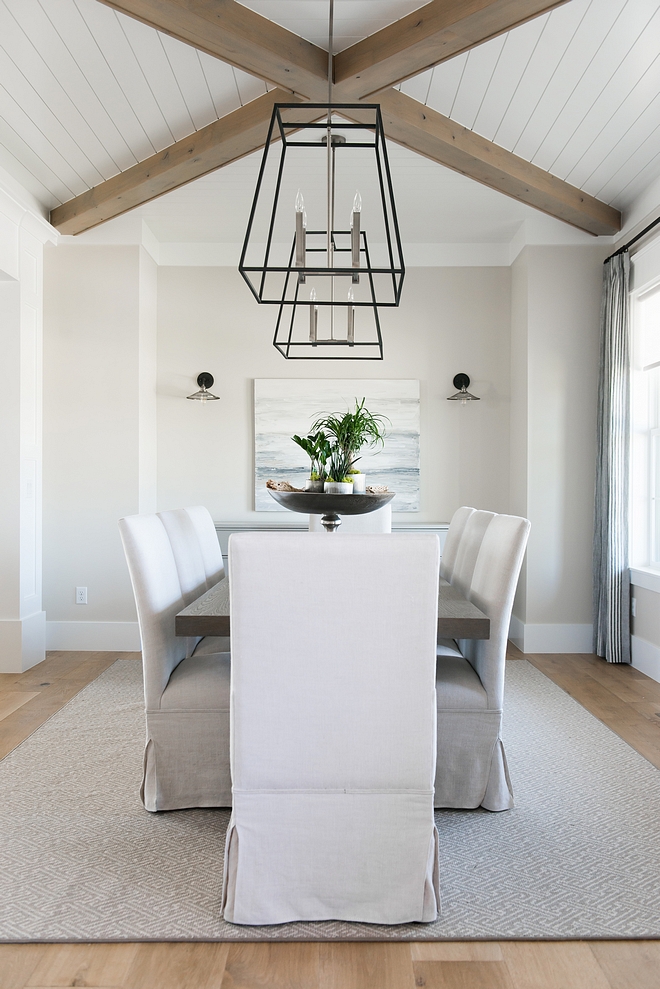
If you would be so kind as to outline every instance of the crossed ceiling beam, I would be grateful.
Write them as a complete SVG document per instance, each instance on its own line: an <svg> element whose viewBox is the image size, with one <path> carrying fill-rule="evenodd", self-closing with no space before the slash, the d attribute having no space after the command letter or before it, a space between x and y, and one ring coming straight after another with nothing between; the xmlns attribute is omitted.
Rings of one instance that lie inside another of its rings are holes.
<svg viewBox="0 0 660 989"><path fill-rule="evenodd" d="M334 57L333 100L340 102L379 101L386 135L392 140L518 200L595 235L612 235L621 228L620 212L396 90L392 86L566 2L566 0L435 0ZM233 0L98 0L115 9L252 74L278 88L51 211L51 222L63 234L77 234L263 147L274 102L327 102L327 52Z"/></svg>

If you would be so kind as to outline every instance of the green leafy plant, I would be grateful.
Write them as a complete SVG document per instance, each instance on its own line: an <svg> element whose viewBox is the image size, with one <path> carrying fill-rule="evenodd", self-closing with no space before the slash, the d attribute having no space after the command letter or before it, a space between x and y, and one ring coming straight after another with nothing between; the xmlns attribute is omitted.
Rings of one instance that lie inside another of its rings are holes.
<svg viewBox="0 0 660 989"><path fill-rule="evenodd" d="M329 463L329 474L328 479L337 482L350 481L349 472L353 462L349 454L339 445L335 444L332 448Z"/></svg>
<svg viewBox="0 0 660 989"><path fill-rule="evenodd" d="M383 446L386 430L387 417L377 414L372 414L365 406L365 397L361 402L355 401L355 409L342 415L326 415L319 418L312 426L312 430L321 431L332 441L333 453L336 449L343 451L345 467L344 475L359 458L360 451L365 447ZM334 474L334 468L330 467L334 480L338 479Z"/></svg>
<svg viewBox="0 0 660 989"><path fill-rule="evenodd" d="M307 437L301 437L295 434L292 438L309 456L311 463L310 479L314 480L325 480L327 477L326 465L331 455L331 446L324 433L320 431L314 433L310 433Z"/></svg>

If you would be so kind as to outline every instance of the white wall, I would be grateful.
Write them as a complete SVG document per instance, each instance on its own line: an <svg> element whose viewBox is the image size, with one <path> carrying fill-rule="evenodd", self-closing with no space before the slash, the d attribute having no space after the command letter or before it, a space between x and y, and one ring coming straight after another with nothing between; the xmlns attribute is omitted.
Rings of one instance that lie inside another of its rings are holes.
<svg viewBox="0 0 660 989"><path fill-rule="evenodd" d="M271 345L276 308L256 304L235 268L161 267L158 273L158 501L161 509L199 502L206 504L216 520L283 519L279 514L253 512L253 379L258 378L368 378L418 378L421 384L421 512L400 514L400 522L447 522L457 506L466 503L502 512L508 509L510 270L506 268L413 268L407 272L401 308L381 311L385 358L383 362L319 361L285 361ZM205 404L185 401L201 371L210 371L216 379L214 390L223 400ZM472 378L471 390L482 399L465 407L445 401L454 391L452 377L463 370Z"/></svg>
<svg viewBox="0 0 660 989"><path fill-rule="evenodd" d="M526 652L591 652L593 503L600 302L603 260L608 248L598 247L526 247L514 263L513 380L515 422L512 429L512 490L515 494L513 509L528 516L532 523L525 570L515 607L515 639Z"/></svg>
<svg viewBox="0 0 660 989"><path fill-rule="evenodd" d="M140 247L94 247L60 246L46 251L45 282L44 481L47 493L44 508L44 594L49 648L138 648L133 597L117 526L118 518L155 506L155 265ZM87 587L88 605L75 604L75 587Z"/></svg>
<svg viewBox="0 0 660 989"><path fill-rule="evenodd" d="M0 672L22 672L44 659L45 615L42 606L42 522L41 518L42 490L42 257L44 241L57 234L27 203L17 200L12 191L0 185L0 327L2 331L2 357L0 361L0 462L2 469L0 498Z"/></svg>
<svg viewBox="0 0 660 989"><path fill-rule="evenodd" d="M203 502L218 521L284 520L286 516L253 512L253 379L260 377L417 377L421 384L421 512L398 517L403 522L446 522L460 503L529 516L533 525L528 558L515 608L514 634L526 651L589 651L591 647L591 551L599 299L603 247L525 247L512 267L410 268L400 308L383 312L384 362L285 362L271 345L275 307L257 306L234 267L156 266L140 247L62 246L47 252L45 596L52 645L76 648L130 648L136 645L133 600L115 523L122 514ZM446 401L456 372L467 371L480 401L463 407ZM211 371L221 402L204 404L185 401L201 371ZM88 586L87 609L74 604L74 587Z"/></svg>

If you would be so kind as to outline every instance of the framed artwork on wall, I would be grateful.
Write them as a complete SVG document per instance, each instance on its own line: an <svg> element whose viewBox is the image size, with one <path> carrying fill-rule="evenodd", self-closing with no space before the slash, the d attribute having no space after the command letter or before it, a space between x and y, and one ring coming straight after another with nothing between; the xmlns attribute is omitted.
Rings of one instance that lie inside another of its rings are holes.
<svg viewBox="0 0 660 989"><path fill-rule="evenodd" d="M306 435L317 418L329 413L342 413L351 409L364 397L369 412L387 417L389 421L384 448L365 449L356 465L366 475L368 484L385 485L397 494L391 505L394 512L419 512L420 472L419 431L420 427L420 393L418 380L404 379L254 379L255 446L255 511L286 512L266 491L267 479L286 480L300 488L309 474L309 459L291 438L293 434Z"/></svg>

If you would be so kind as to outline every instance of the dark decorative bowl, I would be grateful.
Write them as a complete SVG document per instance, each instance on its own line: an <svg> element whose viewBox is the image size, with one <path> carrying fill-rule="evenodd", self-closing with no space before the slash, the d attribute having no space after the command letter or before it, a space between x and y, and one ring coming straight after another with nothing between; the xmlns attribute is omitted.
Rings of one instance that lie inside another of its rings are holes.
<svg viewBox="0 0 660 989"><path fill-rule="evenodd" d="M387 504L395 497L395 492L390 492L375 494L337 494L310 492L300 492L278 491L268 488L270 495L280 504L292 511L307 514L325 515L329 514L348 515L359 515L373 512Z"/></svg>

